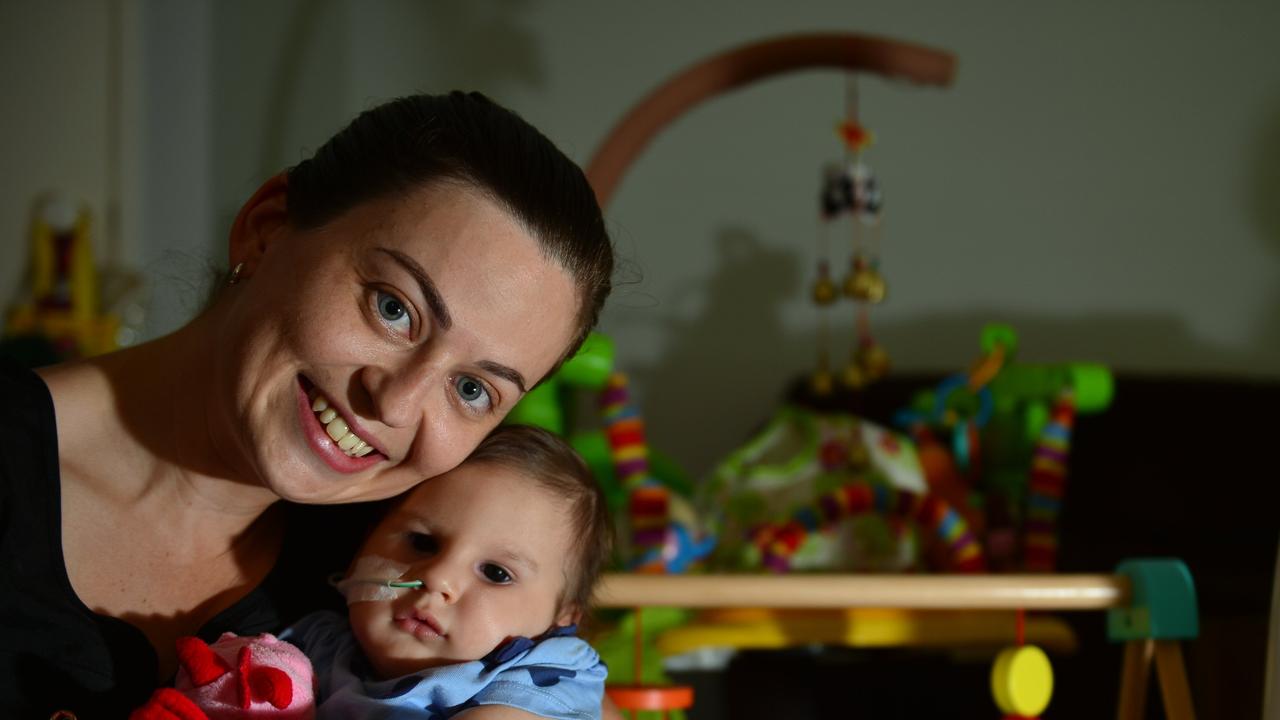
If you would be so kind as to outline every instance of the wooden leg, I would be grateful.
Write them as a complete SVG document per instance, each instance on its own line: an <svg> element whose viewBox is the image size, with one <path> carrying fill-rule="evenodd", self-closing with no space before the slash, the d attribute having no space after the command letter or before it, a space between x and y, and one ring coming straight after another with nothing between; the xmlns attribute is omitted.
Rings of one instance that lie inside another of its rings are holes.
<svg viewBox="0 0 1280 720"><path fill-rule="evenodd" d="M1131 640L1126 643L1122 671L1122 679L1117 716L1118 720L1143 720L1145 716L1145 705L1149 677L1155 644L1153 640Z"/></svg>
<svg viewBox="0 0 1280 720"><path fill-rule="evenodd" d="M1178 641L1155 641L1155 661L1166 717L1170 720L1194 720L1195 715L1180 645Z"/></svg>

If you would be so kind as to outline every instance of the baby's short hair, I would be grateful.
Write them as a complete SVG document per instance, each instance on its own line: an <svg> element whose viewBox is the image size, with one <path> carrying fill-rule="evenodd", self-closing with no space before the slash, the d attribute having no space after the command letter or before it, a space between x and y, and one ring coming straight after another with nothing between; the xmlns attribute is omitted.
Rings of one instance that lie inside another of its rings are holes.
<svg viewBox="0 0 1280 720"><path fill-rule="evenodd" d="M542 487L565 501L573 527L576 555L569 567L560 600L560 607L572 606L584 614L589 608L594 585L609 558L612 546L613 531L604 494L599 484L584 461L570 445L555 434L534 426L512 424L500 426L490 433L467 459L465 463L491 463L527 474Z"/></svg>

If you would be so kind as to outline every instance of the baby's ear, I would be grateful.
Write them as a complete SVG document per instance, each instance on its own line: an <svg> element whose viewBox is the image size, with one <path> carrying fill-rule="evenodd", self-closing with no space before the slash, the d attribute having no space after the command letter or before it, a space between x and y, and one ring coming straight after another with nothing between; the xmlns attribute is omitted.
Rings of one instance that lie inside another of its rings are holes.
<svg viewBox="0 0 1280 720"><path fill-rule="evenodd" d="M559 611L555 620L555 625L561 627L578 624L581 620L582 612L578 605L573 603L566 603Z"/></svg>

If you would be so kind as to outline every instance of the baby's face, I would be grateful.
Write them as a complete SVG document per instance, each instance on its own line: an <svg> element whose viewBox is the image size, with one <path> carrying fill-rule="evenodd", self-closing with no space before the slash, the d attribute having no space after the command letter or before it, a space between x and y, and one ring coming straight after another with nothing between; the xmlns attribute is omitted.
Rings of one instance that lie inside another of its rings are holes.
<svg viewBox="0 0 1280 720"><path fill-rule="evenodd" d="M422 580L423 588L402 590L394 600L356 601L348 608L354 633L380 677L395 677L433 666L480 659L509 638L519 636L533 637L574 620L574 609L557 607L568 569L572 535L569 518L554 495L520 472L499 465L466 463L452 471L417 486L368 537L359 556L378 556L409 567L398 580Z"/></svg>

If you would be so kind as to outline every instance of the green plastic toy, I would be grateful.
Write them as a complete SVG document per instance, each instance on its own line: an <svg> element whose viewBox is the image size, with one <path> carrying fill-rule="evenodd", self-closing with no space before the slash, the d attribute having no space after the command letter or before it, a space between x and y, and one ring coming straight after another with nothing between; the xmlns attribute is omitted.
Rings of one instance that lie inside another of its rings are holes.
<svg viewBox="0 0 1280 720"><path fill-rule="evenodd" d="M981 357L967 373L955 373L931 390L917 394L910 407L897 414L895 424L911 430L914 436L947 445L955 469L972 494L970 514L981 513L985 531L984 542L996 570L1053 571L1057 549L1056 524L1067 480L1067 461L1075 415L1098 413L1108 408L1114 393L1113 377L1106 366L1090 363L1033 364L1018 362L1019 337L1009 325L992 323L983 328L980 339Z"/></svg>
<svg viewBox="0 0 1280 720"><path fill-rule="evenodd" d="M505 422L538 426L563 436L567 428L566 409L566 394L572 387L597 391L603 388L614 366L615 348L612 340L606 335L592 332L575 355L564 363L557 372L530 391L509 413Z"/></svg>

